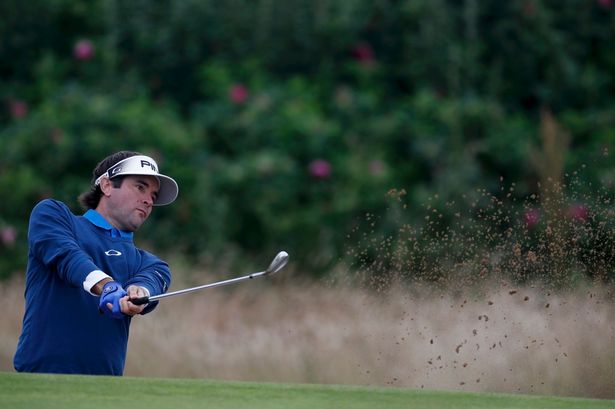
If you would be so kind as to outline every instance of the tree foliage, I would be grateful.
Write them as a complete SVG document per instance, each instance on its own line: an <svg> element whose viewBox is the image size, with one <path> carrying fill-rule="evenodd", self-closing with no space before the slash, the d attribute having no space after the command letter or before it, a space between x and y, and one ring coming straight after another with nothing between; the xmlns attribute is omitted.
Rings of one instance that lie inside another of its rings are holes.
<svg viewBox="0 0 615 409"><path fill-rule="evenodd" d="M611 1L429 1L235 0L222 3L209 0L155 1L8 1L0 4L0 98L4 104L0 114L0 277L24 267L29 209L43 197L56 197L77 209L75 197L88 188L92 169L103 156L121 149L139 150L158 159L162 170L179 181L181 198L173 205L156 211L139 236L142 245L207 263L223 254L238 260L265 259L277 249L286 248L305 272L319 275L346 259L372 271L396 268L414 275L426 270L418 260L430 253L434 264L451 269L487 250L495 254L517 239L529 253L554 241L546 233L571 207L589 209L589 214L568 218L565 230L581 244L562 269L592 276L613 274L613 250L590 256L600 239L613 244L612 210L615 167L612 159L615 137L615 65L612 42L615 33L615 7ZM528 225L532 210L548 211L546 189L562 189L556 216ZM473 254L464 256L466 223L497 230L498 237L476 234ZM507 201L507 210L494 219L493 200ZM549 152L549 131L561 155ZM555 256L542 263L551 272ZM437 209L437 222L426 217Z"/></svg>

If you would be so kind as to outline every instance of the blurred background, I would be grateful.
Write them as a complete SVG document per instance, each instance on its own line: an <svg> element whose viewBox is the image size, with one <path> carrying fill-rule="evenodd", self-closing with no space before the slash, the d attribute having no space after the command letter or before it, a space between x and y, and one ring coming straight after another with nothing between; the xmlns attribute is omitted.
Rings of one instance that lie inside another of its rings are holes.
<svg viewBox="0 0 615 409"><path fill-rule="evenodd" d="M23 277L27 255L27 226L30 210L39 200L52 196L80 212L76 196L89 188L92 170L102 157L119 150L136 150L155 157L162 172L177 179L181 191L174 205L157 209L136 236L137 244L171 260L181 275L206 271L246 273L263 267L282 249L291 253L290 277L331 282L342 276L380 290L402 281L457 288L496 280L523 286L538 282L559 288L572 288L586 282L609 284L615 279L615 47L615 0L516 0L512 1L380 0L229 0L133 1L3 0L0 7L0 277Z"/></svg>
<svg viewBox="0 0 615 409"><path fill-rule="evenodd" d="M588 263L598 263L602 274L613 274L613 223L604 210L612 211L615 180L615 61L612 40L615 36L615 6L613 0L545 1L352 1L308 0L274 1L159 1L5 1L0 5L0 197L0 276L5 278L24 269L28 212L41 198L56 197L80 212L75 196L88 189L92 169L101 158L119 149L137 150L157 158L162 171L176 178L182 191L175 205L157 210L137 238L143 247L188 259L191 264L267 262L278 249L290 251L302 274L321 276L344 261L387 271L392 258L364 242L365 236L390 238L386 251L400 243L399 226L411 226L425 240L412 248L441 252L429 237L468 223L486 224L499 231L475 246L497 247L510 228L527 227L523 233L536 236L557 218L554 205L578 222L610 224L582 240L570 268L585 275L597 273ZM493 216L499 203L507 206L506 217L478 217L483 210ZM445 251L465 260L450 234ZM484 230L476 226L471 234L459 232L458 244ZM599 260L588 255L598 246L605 250ZM430 269L415 261L413 274ZM535 237L520 244L525 248L541 240ZM426 221L426 213L438 211L433 220Z"/></svg>

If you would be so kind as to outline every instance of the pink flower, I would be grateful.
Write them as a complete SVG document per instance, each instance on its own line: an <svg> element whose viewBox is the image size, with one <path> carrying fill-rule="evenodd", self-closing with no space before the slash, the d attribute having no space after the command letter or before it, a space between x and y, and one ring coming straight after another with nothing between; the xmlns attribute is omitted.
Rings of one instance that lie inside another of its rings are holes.
<svg viewBox="0 0 615 409"><path fill-rule="evenodd" d="M73 51L73 55L75 59L81 61L85 61L89 60L93 58L95 54L95 48L93 43L90 40L84 39L77 42L74 47Z"/></svg>
<svg viewBox="0 0 615 409"><path fill-rule="evenodd" d="M585 222L588 218L589 214L589 210L587 206L579 203L576 203L571 205L568 209L568 215L571 219L576 221Z"/></svg>
<svg viewBox="0 0 615 409"><path fill-rule="evenodd" d="M16 119L20 118L24 118L28 113L28 107L27 103L21 100L15 99L9 101L9 110L11 114L12 117Z"/></svg>
<svg viewBox="0 0 615 409"><path fill-rule="evenodd" d="M361 42L356 45L353 49L353 54L354 58L362 64L367 65L371 65L375 61L375 57L373 49L370 44L365 42Z"/></svg>
<svg viewBox="0 0 615 409"><path fill-rule="evenodd" d="M540 222L541 216L541 212L537 209L529 209L524 213L523 218L524 224L529 228L531 229L535 227Z"/></svg>
<svg viewBox="0 0 615 409"><path fill-rule="evenodd" d="M249 92L247 88L242 84L234 84L229 91L229 97L232 102L236 104L242 104L246 101L249 96Z"/></svg>
<svg viewBox="0 0 615 409"><path fill-rule="evenodd" d="M598 4L604 8L610 8L613 6L614 2L613 0L598 0Z"/></svg>
<svg viewBox="0 0 615 409"><path fill-rule="evenodd" d="M328 161L321 159L316 159L310 163L308 169L310 174L313 178L320 179L328 179L331 175L331 171L332 171L330 163Z"/></svg>
<svg viewBox="0 0 615 409"><path fill-rule="evenodd" d="M14 245L16 241L17 235L16 229L12 226L8 226L1 229L0 230L0 240L5 246L10 247Z"/></svg>

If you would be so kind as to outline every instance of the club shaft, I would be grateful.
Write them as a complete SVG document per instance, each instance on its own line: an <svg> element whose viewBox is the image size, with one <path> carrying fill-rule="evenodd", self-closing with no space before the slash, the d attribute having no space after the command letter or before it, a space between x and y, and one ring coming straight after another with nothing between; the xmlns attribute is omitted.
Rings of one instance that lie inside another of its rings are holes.
<svg viewBox="0 0 615 409"><path fill-rule="evenodd" d="M219 287L255 278L265 275L267 272L263 270L262 272L254 273L246 276L230 279L208 284L176 291L153 296L149 297L149 301L155 301L164 298L172 296L184 294L201 290L209 288Z"/></svg>

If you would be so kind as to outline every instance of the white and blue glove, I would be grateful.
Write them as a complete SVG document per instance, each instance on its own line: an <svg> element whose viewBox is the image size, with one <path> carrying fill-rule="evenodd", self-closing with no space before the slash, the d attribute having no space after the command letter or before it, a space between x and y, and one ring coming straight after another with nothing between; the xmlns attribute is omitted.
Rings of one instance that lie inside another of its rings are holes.
<svg viewBox="0 0 615 409"><path fill-rule="evenodd" d="M99 303L99 312L111 318L122 319L126 316L121 312L120 299L126 296L127 293L120 284L114 281L110 281L104 284ZM109 308L108 304L109 304L113 307Z"/></svg>

